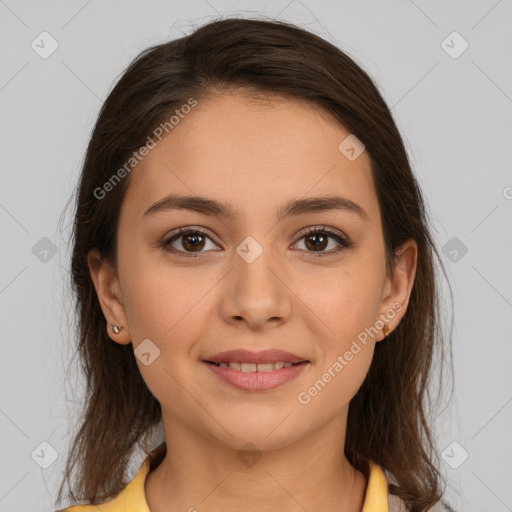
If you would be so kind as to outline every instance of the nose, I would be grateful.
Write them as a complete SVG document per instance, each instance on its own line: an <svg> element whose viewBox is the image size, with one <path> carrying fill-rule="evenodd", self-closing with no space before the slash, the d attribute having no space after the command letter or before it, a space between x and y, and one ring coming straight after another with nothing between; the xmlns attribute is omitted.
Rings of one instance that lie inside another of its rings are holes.
<svg viewBox="0 0 512 512"><path fill-rule="evenodd" d="M290 315L292 309L293 293L287 283L292 280L285 266L271 249L253 239L239 245L233 257L233 266L225 282L222 309L225 318L238 324L243 321L252 329L260 330L270 323L274 325L283 323Z"/></svg>

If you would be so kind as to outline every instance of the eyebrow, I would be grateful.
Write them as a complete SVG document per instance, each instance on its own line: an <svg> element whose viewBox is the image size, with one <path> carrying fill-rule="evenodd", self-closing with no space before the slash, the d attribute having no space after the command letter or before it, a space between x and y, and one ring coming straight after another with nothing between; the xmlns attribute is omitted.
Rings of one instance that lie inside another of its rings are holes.
<svg viewBox="0 0 512 512"><path fill-rule="evenodd" d="M232 205L208 198L199 196L183 196L171 194L152 204L142 215L143 219L150 217L160 212L164 212L172 210L187 210L211 216L218 216L233 220L239 215L238 210ZM338 196L322 196L300 199L294 199L283 205L278 209L277 216L277 222L288 216L295 216L303 214L337 210L345 211L360 216L366 223L369 219L368 215L362 207L349 199Z"/></svg>

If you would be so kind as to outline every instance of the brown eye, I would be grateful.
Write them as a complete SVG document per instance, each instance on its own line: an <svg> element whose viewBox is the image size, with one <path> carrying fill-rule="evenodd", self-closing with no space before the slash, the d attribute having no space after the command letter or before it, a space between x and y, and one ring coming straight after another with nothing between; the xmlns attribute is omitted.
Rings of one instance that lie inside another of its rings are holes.
<svg viewBox="0 0 512 512"><path fill-rule="evenodd" d="M320 256L336 254L352 245L350 241L336 232L325 227L320 229L318 228L309 229L299 240L304 240L304 246L306 247L305 251L312 253L317 253L312 255L320 257ZM333 248L329 250L325 250L329 245L329 240L334 240L338 246L335 243Z"/></svg>
<svg viewBox="0 0 512 512"><path fill-rule="evenodd" d="M204 247L205 243L203 235L193 234L189 234L185 235L181 235L182 241L182 245L185 250L199 251Z"/></svg>
<svg viewBox="0 0 512 512"><path fill-rule="evenodd" d="M162 243L162 247L165 252L175 253L179 253L180 256L189 256L196 257L205 252L209 252L203 250L209 242L215 246L216 245L204 231L197 229L187 229L185 230L180 228L179 232L167 239Z"/></svg>
<svg viewBox="0 0 512 512"><path fill-rule="evenodd" d="M305 239L306 246L310 249L315 251L319 250L323 250L327 247L328 243L329 236L324 236L326 234L316 233L311 235L306 236Z"/></svg>

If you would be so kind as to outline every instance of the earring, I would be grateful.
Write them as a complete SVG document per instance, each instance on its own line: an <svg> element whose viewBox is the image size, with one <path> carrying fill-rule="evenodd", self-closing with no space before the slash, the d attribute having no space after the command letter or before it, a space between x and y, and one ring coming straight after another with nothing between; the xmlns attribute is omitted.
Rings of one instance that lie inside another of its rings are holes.
<svg viewBox="0 0 512 512"><path fill-rule="evenodd" d="M119 334L120 330L121 332L122 326L112 325L111 327L113 332L116 334Z"/></svg>
<svg viewBox="0 0 512 512"><path fill-rule="evenodd" d="M384 336L384 338L387 338L389 335L391 331L386 323L385 325L384 323L384 327L382 329Z"/></svg>

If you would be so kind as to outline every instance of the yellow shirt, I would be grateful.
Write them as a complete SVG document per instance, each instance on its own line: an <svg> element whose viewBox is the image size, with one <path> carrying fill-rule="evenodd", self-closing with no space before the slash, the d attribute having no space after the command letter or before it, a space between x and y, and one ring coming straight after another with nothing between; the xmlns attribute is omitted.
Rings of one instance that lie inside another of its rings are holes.
<svg viewBox="0 0 512 512"><path fill-rule="evenodd" d="M151 512L145 499L145 480L151 466L154 469L162 457L158 454L162 453L159 446L157 450L148 455L142 463L136 475L116 497L108 501L98 505L76 505L57 512ZM381 466L369 460L369 475L366 493L362 512L388 512L388 500L387 481L386 476Z"/></svg>

